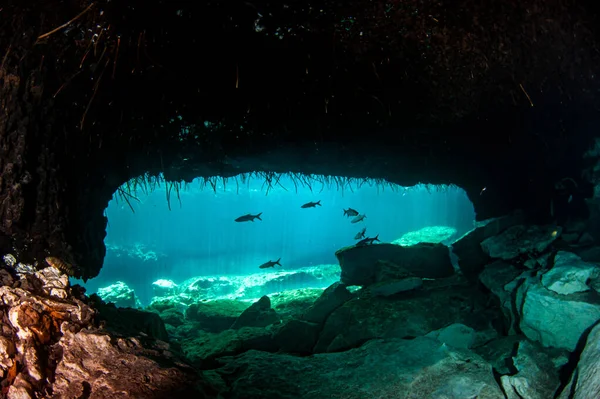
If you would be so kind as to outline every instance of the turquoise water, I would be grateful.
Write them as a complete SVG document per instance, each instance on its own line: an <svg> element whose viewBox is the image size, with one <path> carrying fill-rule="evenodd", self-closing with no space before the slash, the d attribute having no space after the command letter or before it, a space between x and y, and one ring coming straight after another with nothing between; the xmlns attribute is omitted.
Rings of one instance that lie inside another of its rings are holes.
<svg viewBox="0 0 600 399"><path fill-rule="evenodd" d="M196 181L180 192L181 204L172 191L169 210L164 185L149 193L133 193L140 201L131 201L135 214L122 199L112 200L106 211L109 222L106 240L107 255L100 275L84 284L90 293L118 281L122 281L132 288L143 303L147 304L152 296L152 282L161 279L168 279L178 283L195 276L232 274L243 275L261 272L258 266L270 260L274 261L281 258L282 270L337 263L334 253L338 249L355 243L354 237L364 226L368 237L378 236L382 242L394 241L406 233L428 226L447 226L456 228L458 237L473 227L474 215L473 207L463 190L456 187L441 188L420 186L408 188L377 184L352 185L352 191L347 185L342 191L337 184L329 185L313 181L310 188L283 176L279 185L267 191L263 178L249 178L245 184L230 178L224 186L222 181L213 189ZM367 216L363 222L352 224L342 213L348 206ZM236 223L233 219L246 214L261 214L262 221ZM311 201L321 201L322 206L304 209L300 206Z"/></svg>

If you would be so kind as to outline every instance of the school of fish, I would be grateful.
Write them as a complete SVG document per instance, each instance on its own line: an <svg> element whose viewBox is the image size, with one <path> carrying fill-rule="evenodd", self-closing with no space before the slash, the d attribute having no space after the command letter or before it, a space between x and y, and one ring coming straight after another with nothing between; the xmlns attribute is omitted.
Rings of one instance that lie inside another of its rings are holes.
<svg viewBox="0 0 600 399"><path fill-rule="evenodd" d="M380 242L379 235L371 238L366 236L366 227L363 227L354 237L355 240L360 240L354 245L361 246L372 245L375 241ZM355 224L361 222L366 218L366 214L360 214L357 210L350 208L346 209L343 209L343 216L351 218L350 223ZM254 222L255 219L262 221L261 216L262 212L255 215L251 214L242 215L234 220L236 222ZM273 268L277 265L282 266L280 262L281 258L274 261L269 260L258 267L261 269ZM321 201L319 200L315 202L310 202L300 205L302 209L321 207Z"/></svg>

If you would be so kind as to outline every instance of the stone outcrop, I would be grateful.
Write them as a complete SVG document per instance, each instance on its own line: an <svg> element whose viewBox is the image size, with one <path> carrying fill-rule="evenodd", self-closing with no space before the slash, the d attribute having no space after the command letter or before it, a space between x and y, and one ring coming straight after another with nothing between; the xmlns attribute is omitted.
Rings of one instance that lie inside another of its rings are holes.
<svg viewBox="0 0 600 399"><path fill-rule="evenodd" d="M249 351L235 358L221 358L223 368L218 370L229 386L235 386L231 399L290 399L294 398L319 399L327 397L339 397L355 399L383 397L404 398L446 397L494 399L503 399L504 395L494 380L491 366L471 351L445 346L430 338L420 337L413 340L389 339L373 340L358 348L339 353L314 355L307 357L271 354L257 351Z"/></svg>
<svg viewBox="0 0 600 399"><path fill-rule="evenodd" d="M598 366L600 363L600 323L597 323L590 331L586 339L585 346L568 384L560 394L559 399L588 399L600 397L600 369Z"/></svg>
<svg viewBox="0 0 600 399"><path fill-rule="evenodd" d="M93 308L79 290L70 287L68 281L60 271L51 267L32 274L21 274L17 280L0 268L3 284L0 288L0 317L2 328L0 332L0 378L2 382L2 395L9 399L23 399L39 397L40 392L59 398L85 397L91 399L136 397L164 399L179 395L186 397L201 395L208 398L216 394L197 371L185 364L168 342L162 322L158 320L163 332L155 328L148 330L148 335L131 321L132 315L128 314L114 324L112 315ZM128 309L141 317L144 312ZM158 316L146 313L151 319ZM151 336L158 335L161 340ZM129 321L129 328L124 326Z"/></svg>
<svg viewBox="0 0 600 399"><path fill-rule="evenodd" d="M464 235L452 244L452 251L458 258L458 264L463 274L467 276L477 275L490 260L489 256L482 250L481 243L491 237L498 235L508 228L515 225L523 223L525 217L522 212L515 212L513 214L481 222L479 226Z"/></svg>
<svg viewBox="0 0 600 399"><path fill-rule="evenodd" d="M359 285L364 286L390 279L400 279L410 275L425 278L437 278L451 276L454 272L450 259L448 247L442 244L422 243L406 247L393 244L379 244L348 247L335 252L342 270L340 281L348 285Z"/></svg>

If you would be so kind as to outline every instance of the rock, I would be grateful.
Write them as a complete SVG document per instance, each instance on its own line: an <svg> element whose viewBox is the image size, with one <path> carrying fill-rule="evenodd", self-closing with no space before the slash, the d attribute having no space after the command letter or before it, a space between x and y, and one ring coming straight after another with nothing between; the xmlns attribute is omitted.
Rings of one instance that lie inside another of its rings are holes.
<svg viewBox="0 0 600 399"><path fill-rule="evenodd" d="M578 341L584 332L600 319L600 302L596 296L588 293L578 293L565 296L557 294L544 288L538 280L535 284L525 283L520 286L518 295L523 300L517 299L517 309L521 309L520 328L529 339L540 342L543 346L562 348L574 352Z"/></svg>
<svg viewBox="0 0 600 399"><path fill-rule="evenodd" d="M411 338L421 336L454 323L461 323L480 331L488 330L494 321L503 317L499 309L487 309L484 295L468 284L436 288L430 288L425 284L422 290L412 292L400 300L381 297L358 297L350 300L331 313L324 325L314 349L315 353L340 351L358 346L373 338Z"/></svg>
<svg viewBox="0 0 600 399"><path fill-rule="evenodd" d="M469 351L440 346L439 342L422 337L412 340L371 340L359 348L339 353L322 354L305 357L250 351L234 358L219 359L225 366L218 371L233 389L230 399L319 399L332 397L349 399L384 398L406 399L411 398L457 398L504 399L503 394L494 380L491 367L477 355Z"/></svg>
<svg viewBox="0 0 600 399"><path fill-rule="evenodd" d="M299 318L307 311L324 292L324 290L320 288L307 288L305 289L287 290L282 292L269 295L272 307L282 319Z"/></svg>
<svg viewBox="0 0 600 399"><path fill-rule="evenodd" d="M347 290L344 284L337 282L326 289L319 298L315 301L313 305L308 308L301 318L305 321L318 324L322 324L333 311L352 298L352 294Z"/></svg>
<svg viewBox="0 0 600 399"><path fill-rule="evenodd" d="M270 297L266 296L263 296L244 311L234 322L231 326L232 329L238 329L242 327L264 327L279 322L280 318L275 311L271 307Z"/></svg>
<svg viewBox="0 0 600 399"><path fill-rule="evenodd" d="M513 356L516 355L518 344L527 338L522 335L511 335L509 336L502 336L495 339L473 349L473 351L479 355L485 360L490 363L496 372L501 375L506 374L512 374L517 372L513 362Z"/></svg>
<svg viewBox="0 0 600 399"><path fill-rule="evenodd" d="M542 399L553 398L560 384L559 376L552 360L543 350L536 345L527 341L520 341L517 354L513 359L513 363L518 373L511 375L506 375L501 377L501 381L508 398L527 399Z"/></svg>
<svg viewBox="0 0 600 399"><path fill-rule="evenodd" d="M475 344L476 338L476 331L472 328L459 323L455 323L439 330L433 331L426 335L425 336L439 341L456 348L469 349Z"/></svg>
<svg viewBox="0 0 600 399"><path fill-rule="evenodd" d="M600 323L597 323L591 330L586 340L585 346L581 354L575 370L571 376L568 384L561 393L558 399L591 399L600 397L600 369L598 366L600 363Z"/></svg>
<svg viewBox="0 0 600 399"><path fill-rule="evenodd" d="M451 239L455 235L457 231L455 228L447 226L428 226L416 231L406 233L400 238L391 242L393 244L405 246L409 246L421 243L442 243Z"/></svg>
<svg viewBox="0 0 600 399"><path fill-rule="evenodd" d="M131 308L118 308L112 303L106 304L99 300L93 302L98 311L97 319L104 324L106 330L118 335L125 336L139 336L141 332L147 336L160 340L168 341L168 335L163 321L158 314Z"/></svg>
<svg viewBox="0 0 600 399"><path fill-rule="evenodd" d="M600 246L595 246L593 247L587 248L582 250L578 250L577 253L580 256L583 261L587 262L591 262L600 263Z"/></svg>
<svg viewBox="0 0 600 399"><path fill-rule="evenodd" d="M407 277L407 272L418 277L427 278L439 278L451 276L454 272L449 255L449 248L442 244L434 244L423 243L407 247L391 244L382 244L348 247L335 252L342 270L340 281L347 285L358 285L365 286L388 279Z"/></svg>
<svg viewBox="0 0 600 399"><path fill-rule="evenodd" d="M553 226L540 226L534 225L528 226L522 225L518 225L509 228L496 236L490 237L481 242L481 247L484 253L492 258L506 260L514 259L523 254L529 254L538 255L543 253L553 241L561 235L561 227Z"/></svg>
<svg viewBox="0 0 600 399"><path fill-rule="evenodd" d="M199 397L205 394L196 387L199 375L190 367L175 361L167 346L147 349L136 338L123 338L113 339L108 335L81 331L75 334L65 330L58 344L64 349L56 368L53 390L53 397L68 398L86 397L92 399L126 399L134 397L148 398Z"/></svg>
<svg viewBox="0 0 600 399"><path fill-rule="evenodd" d="M92 399L142 397L151 399L178 397L216 397L216 391L203 391L204 382L202 377L176 357L169 344L140 333L140 326L133 327L139 338L108 333L112 322L103 318L104 308L97 312L84 302L70 296L59 298L47 294L47 287L40 287L39 291L30 291L20 288L0 286L0 324L3 328L0 343L0 374L4 377L2 381L2 394L11 399L46 397L50 393L53 398L79 398L84 397ZM132 312L145 313L132 309L118 309L113 305L103 304L100 298L94 295L89 302L113 309L116 313L125 312L123 318L130 321ZM108 327L104 332L95 326L95 318ZM27 278L40 279L31 274ZM13 368L5 375L7 367ZM45 278L47 274L43 273L39 278ZM159 316L150 313L150 318Z"/></svg>
<svg viewBox="0 0 600 399"><path fill-rule="evenodd" d="M172 280L160 279L152 283L153 292L154 296L168 296L173 295L177 293L178 287Z"/></svg>
<svg viewBox="0 0 600 399"><path fill-rule="evenodd" d="M524 213L520 212L514 212L513 214L481 222L479 226L464 235L452 244L452 251L458 258L458 263L460 268L464 275L471 276L478 274L489 261L489 256L484 253L480 244L488 238L498 235L508 228L524 222Z"/></svg>
<svg viewBox="0 0 600 399"><path fill-rule="evenodd" d="M14 278L13 277L7 270L0 268L0 286L12 286L14 282Z"/></svg>
<svg viewBox="0 0 600 399"><path fill-rule="evenodd" d="M288 353L308 354L312 352L318 338L321 328L320 324L310 322L302 320L290 320L279 328L279 329L274 335L274 342L281 351Z"/></svg>
<svg viewBox="0 0 600 399"><path fill-rule="evenodd" d="M114 303L118 307L126 308L128 307L135 308L142 307L133 290L124 283L119 281L107 287L99 288L97 294L105 303Z"/></svg>
<svg viewBox="0 0 600 399"><path fill-rule="evenodd" d="M166 325L167 324L176 327L182 325L185 321L185 317L183 313L175 309L171 308L159 313L159 315Z"/></svg>
<svg viewBox="0 0 600 399"><path fill-rule="evenodd" d="M263 296L297 289L316 288L324 288L339 280L340 268L338 264L330 265L324 265L305 267L294 271L276 270L262 271L249 275L215 276L206 276L189 279L180 284L178 296L185 296L184 303L190 298L192 303L208 299L257 299Z"/></svg>
<svg viewBox="0 0 600 399"><path fill-rule="evenodd" d="M182 340L181 345L187 358L196 366L205 369L218 367L215 359L225 356L229 356L236 355L248 350L276 351L277 347L272 338L272 332L270 329L251 327L244 327L237 330L226 330L219 333L209 333L201 330L196 332L191 339Z"/></svg>
<svg viewBox="0 0 600 399"><path fill-rule="evenodd" d="M597 280L600 276L600 267L592 263L583 262L580 257L570 252L561 251L556 254L553 268L542 275L542 284L548 289L562 295L566 295L591 290L587 283L591 280Z"/></svg>
<svg viewBox="0 0 600 399"><path fill-rule="evenodd" d="M515 334L518 317L514 304L511 286L507 287L508 284L516 279L522 272L510 264L503 261L495 261L484 268L479 277L482 284L498 297L503 312L508 323L508 333Z"/></svg>
<svg viewBox="0 0 600 399"><path fill-rule="evenodd" d="M200 327L206 331L216 333L229 329L239 316L249 307L248 303L234 300L223 299L193 304L188 307L185 313L186 319L190 321L198 322Z"/></svg>
<svg viewBox="0 0 600 399"><path fill-rule="evenodd" d="M580 237L577 243L579 246L590 246L594 244L595 242L595 238L590 234L588 232L584 232Z"/></svg>
<svg viewBox="0 0 600 399"><path fill-rule="evenodd" d="M68 297L69 281L69 277L57 268L53 267L47 267L33 274L42 282L42 290L46 295L53 296L58 298L65 299Z"/></svg>
<svg viewBox="0 0 600 399"><path fill-rule="evenodd" d="M373 284L368 286L367 290L374 296L381 296L386 297L395 295L402 292L411 291L422 287L422 279L418 277L407 277L407 278L396 280L388 280Z"/></svg>

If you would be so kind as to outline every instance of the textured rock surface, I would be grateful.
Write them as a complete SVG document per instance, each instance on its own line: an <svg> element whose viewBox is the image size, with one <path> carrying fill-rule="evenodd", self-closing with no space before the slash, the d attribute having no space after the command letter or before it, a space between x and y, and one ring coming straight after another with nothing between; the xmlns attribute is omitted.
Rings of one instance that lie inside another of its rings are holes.
<svg viewBox="0 0 600 399"><path fill-rule="evenodd" d="M511 260L523 254L527 254L538 255L545 251L551 243L559 237L562 229L556 226L518 225L509 228L497 235L489 238L481 242L482 249L489 257L504 260Z"/></svg>
<svg viewBox="0 0 600 399"><path fill-rule="evenodd" d="M498 309L486 309L484 296L471 286L455 284L440 288L432 287L427 284L417 292L407 293L400 298L370 297L359 297L351 300L335 310L327 319L314 350L318 352L330 352L348 349L374 338L405 338L421 336L454 323L461 323L481 331L487 330L494 321L503 317Z"/></svg>
<svg viewBox="0 0 600 399"><path fill-rule="evenodd" d="M381 244L362 246L355 246L342 249L335 253L342 269L340 281L348 285L369 285L383 280L406 277L407 272L418 277L429 278L438 278L451 276L454 272L450 259L448 246L441 244L420 243L413 246L405 247L393 244Z"/></svg>
<svg viewBox="0 0 600 399"><path fill-rule="evenodd" d="M392 241L392 244L405 246L409 246L421 243L443 243L450 240L457 232L455 228L447 226L429 226L418 230L406 233L399 239Z"/></svg>
<svg viewBox="0 0 600 399"><path fill-rule="evenodd" d="M485 240L499 234L508 228L515 225L522 223L525 215L521 212L515 212L513 214L481 222L479 226L464 235L452 244L452 251L458 258L458 263L461 270L467 276L475 275L482 270L490 258L483 251L480 244Z"/></svg>
<svg viewBox="0 0 600 399"><path fill-rule="evenodd" d="M322 324L333 311L352 298L352 294L346 289L346 286L338 282L328 287L316 301L306 311L302 316L303 320L313 323Z"/></svg>
<svg viewBox="0 0 600 399"><path fill-rule="evenodd" d="M187 320L198 322L200 327L204 330L215 333L229 329L236 320L251 304L239 301L223 299L214 301L202 302L190 305L187 309L185 314Z"/></svg>
<svg viewBox="0 0 600 399"><path fill-rule="evenodd" d="M580 257L572 253L561 251L556 254L553 267L542 276L542 284L548 289L559 294L566 295L590 290L590 284L593 284L600 276L600 267L595 264L582 261Z"/></svg>
<svg viewBox="0 0 600 399"><path fill-rule="evenodd" d="M415 290L421 288L423 284L422 279L418 277L407 277L402 279L394 279L382 281L374 284L370 285L367 289L370 294L374 296L382 296L386 297L395 295L403 292Z"/></svg>
<svg viewBox="0 0 600 399"><path fill-rule="evenodd" d="M232 329L238 329L244 327L266 327L280 321L280 317L275 310L271 308L271 302L269 296L264 296L247 308L242 313L234 322L231 326Z"/></svg>
<svg viewBox="0 0 600 399"><path fill-rule="evenodd" d="M584 293L574 294L567 296L557 294L546 289L540 283L532 285L526 283L521 286L523 300L521 315L520 328L529 339L540 342L543 346L562 348L573 351L583 333L600 319L600 300L594 295L588 295Z"/></svg>
<svg viewBox="0 0 600 399"><path fill-rule="evenodd" d="M459 398L504 399L503 394L494 380L491 367L477 355L469 351L451 348L431 339L422 337L412 340L372 340L359 348L340 353L297 357L286 355L278 355L255 351L250 351L235 358L222 359L225 366L218 370L233 388L231 399L289 399L303 398L307 399L338 398L353 399L376 398Z"/></svg>
<svg viewBox="0 0 600 399"><path fill-rule="evenodd" d="M580 357L576 368L570 379L569 383L561 393L558 399L585 399L600 398L600 325L598 323L590 332L586 341L585 347Z"/></svg>
<svg viewBox="0 0 600 399"><path fill-rule="evenodd" d="M214 397L211 388L206 385L202 376L181 361L168 343L152 338L151 334L146 334L133 324L126 328L117 321L117 326L90 307L75 287L71 288L58 270L48 268L33 274L22 274L20 280L11 281L7 278L3 281L6 285L0 286L0 313L2 329L0 333L0 378L4 377L2 383L2 393L13 399L25 399L37 397L44 392L54 398L77 398L84 397L92 399L115 398L170 398L174 395ZM158 316L129 309L151 319ZM99 327L94 324L94 319L99 320L106 328ZM135 335L124 335L133 327ZM112 332L115 328L121 331L117 334ZM162 322L158 320L164 334Z"/></svg>
<svg viewBox="0 0 600 399"><path fill-rule="evenodd" d="M533 344L527 341L520 341L517 354L513 359L513 363L517 371L514 375L503 375L501 381L508 398L537 399L542 399L553 398L560 384L558 372L551 358Z"/></svg>

